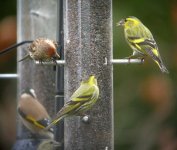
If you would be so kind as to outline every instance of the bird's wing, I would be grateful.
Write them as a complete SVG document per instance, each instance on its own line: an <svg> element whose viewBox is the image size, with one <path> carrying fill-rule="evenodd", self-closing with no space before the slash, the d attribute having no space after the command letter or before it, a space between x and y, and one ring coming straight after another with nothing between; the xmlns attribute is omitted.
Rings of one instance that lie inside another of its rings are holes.
<svg viewBox="0 0 177 150"><path fill-rule="evenodd" d="M138 37L129 37L129 42L140 51L140 52L145 53L149 55L154 59L157 60L157 59L161 59L158 49L157 45L155 41L151 39L147 39L141 38L141 39Z"/></svg>
<svg viewBox="0 0 177 150"><path fill-rule="evenodd" d="M58 122L59 121L66 116L77 113L77 110L83 105L89 101L94 95L95 86L90 85L86 84L83 83L73 94L70 99L71 99L71 100L65 103L65 104L62 108L57 114L56 116L52 121L50 125L45 128L48 129Z"/></svg>
<svg viewBox="0 0 177 150"><path fill-rule="evenodd" d="M36 120L35 119L35 118L31 116L26 114L19 108L18 107L18 112L21 117L27 121L40 128L44 129L47 125L49 121L46 117L46 119Z"/></svg>
<svg viewBox="0 0 177 150"><path fill-rule="evenodd" d="M70 99L74 102L88 101L93 95L95 89L94 86L88 85L89 84L84 84L80 86L73 94Z"/></svg>
<svg viewBox="0 0 177 150"><path fill-rule="evenodd" d="M17 61L20 62L26 59L31 59L30 55L28 54L26 55L21 59Z"/></svg>
<svg viewBox="0 0 177 150"><path fill-rule="evenodd" d="M71 100L67 102L66 103L62 109L57 113L58 115L56 116L64 116L64 115L69 113L72 112L74 113L75 111L76 110L82 105L91 99L93 95L94 91L94 86L84 85L84 84L82 85L75 91L71 97Z"/></svg>
<svg viewBox="0 0 177 150"><path fill-rule="evenodd" d="M156 43L153 37L153 36L148 28L142 24L137 25L139 26L133 26L130 28L126 30L125 31L125 35L128 42L132 46L139 52L143 54L143 53L148 54L149 54L148 51L150 49L152 49L154 54L157 56L159 55L158 48Z"/></svg>

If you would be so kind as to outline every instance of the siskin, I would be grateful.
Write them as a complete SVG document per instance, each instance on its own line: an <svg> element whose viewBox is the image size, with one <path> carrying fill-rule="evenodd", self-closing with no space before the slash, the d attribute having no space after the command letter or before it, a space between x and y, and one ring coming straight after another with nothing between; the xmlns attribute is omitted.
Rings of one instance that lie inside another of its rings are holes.
<svg viewBox="0 0 177 150"><path fill-rule="evenodd" d="M51 128L51 127L62 119L68 116L75 115L82 115L83 112L90 109L97 101L99 96L99 89L97 85L97 78L96 80L95 76L91 75L88 80L82 81L80 86L73 94L70 98L70 101L66 102L66 103L56 115L56 116L52 121L50 125L45 129L47 129Z"/></svg>
<svg viewBox="0 0 177 150"><path fill-rule="evenodd" d="M60 143L50 139L47 140L45 140L40 143L37 149L38 150L54 150L62 146L61 145Z"/></svg>
<svg viewBox="0 0 177 150"><path fill-rule="evenodd" d="M57 52L58 45L55 41L48 39L43 38L39 38L37 39L31 43L29 47L28 48L29 54L28 54L22 58L19 62L24 60L28 58L32 58L33 60L42 62L49 61L54 61L56 64L56 60L60 58L60 56Z"/></svg>
<svg viewBox="0 0 177 150"><path fill-rule="evenodd" d="M131 16L124 19L123 19L117 23L117 26L123 26L124 28L124 30L125 38L130 46L133 50L133 55L132 55L128 58L143 58L148 55L153 59L163 73L169 73L167 69L163 63L161 57L156 43L154 39L152 34L148 28L138 19L135 17Z"/></svg>
<svg viewBox="0 0 177 150"><path fill-rule="evenodd" d="M53 139L53 130L54 129L50 128L47 130L42 130L47 126L48 126L50 122L50 118L46 110L42 104L38 101L35 93L33 89L26 89L22 94L19 100L17 108L18 113L22 122L32 133L47 137Z"/></svg>

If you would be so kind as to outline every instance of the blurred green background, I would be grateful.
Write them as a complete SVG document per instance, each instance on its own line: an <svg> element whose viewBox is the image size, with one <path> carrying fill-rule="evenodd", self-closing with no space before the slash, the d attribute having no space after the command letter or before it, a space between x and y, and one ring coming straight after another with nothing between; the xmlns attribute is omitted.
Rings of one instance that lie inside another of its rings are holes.
<svg viewBox="0 0 177 150"><path fill-rule="evenodd" d="M156 64L151 59L147 58L144 64L114 65L114 118L115 150L177 150L177 96L176 92L177 88L176 84L177 62L177 1L173 0L113 0L113 50L114 58L123 58L132 54L132 51L125 41L122 27L116 27L116 24L119 20L128 16L135 16L138 18L151 30L158 45L162 58L170 73L170 75L162 74ZM4 80L0 79L0 143L0 149L10 149L15 139L15 123L16 109L15 105L16 97L16 80ZM16 1L13 0L0 1L0 50L16 42ZM15 51L0 57L0 73L16 73L16 53Z"/></svg>
<svg viewBox="0 0 177 150"><path fill-rule="evenodd" d="M123 58L132 54L132 51L125 41L122 27L116 27L116 23L122 18L129 16L135 16L138 18L151 30L158 45L162 58L170 73L169 75L165 74L162 74L157 66L151 59L147 58L144 64L120 65L114 65L114 110L115 114L114 118L115 124L114 128L115 134L115 150L177 150L177 96L176 92L177 88L176 84L177 62L177 1L169 0L117 0L113 0L113 50L114 58Z"/></svg>

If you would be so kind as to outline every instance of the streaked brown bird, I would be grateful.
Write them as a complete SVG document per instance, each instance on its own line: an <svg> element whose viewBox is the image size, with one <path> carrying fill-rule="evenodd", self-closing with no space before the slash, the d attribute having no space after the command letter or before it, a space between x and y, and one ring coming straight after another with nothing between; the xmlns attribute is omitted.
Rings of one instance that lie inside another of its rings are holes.
<svg viewBox="0 0 177 150"><path fill-rule="evenodd" d="M26 89L22 94L19 100L17 108L18 113L22 122L32 133L36 134L53 139L53 128L49 128L48 130L42 130L50 124L50 118L46 110L43 105L39 102L37 98L34 90L32 89Z"/></svg>
<svg viewBox="0 0 177 150"><path fill-rule="evenodd" d="M19 62L24 60L28 58L32 58L33 60L43 62L50 61L54 61L56 64L56 60L60 58L60 56L57 52L57 50L59 46L55 41L49 39L43 38L39 38L35 40L30 44L28 48L29 54L28 54L22 58Z"/></svg>

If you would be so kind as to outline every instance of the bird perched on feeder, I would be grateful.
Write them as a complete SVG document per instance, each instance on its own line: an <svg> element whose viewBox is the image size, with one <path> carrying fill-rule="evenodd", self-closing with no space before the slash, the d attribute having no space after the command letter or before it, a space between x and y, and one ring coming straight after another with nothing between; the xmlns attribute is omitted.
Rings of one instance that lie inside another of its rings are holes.
<svg viewBox="0 0 177 150"><path fill-rule="evenodd" d="M138 19L135 17L131 16L124 19L117 23L117 26L123 26L124 28L124 32L125 38L128 43L133 50L133 55L132 55L127 58L143 58L148 55L153 59L163 73L168 73L168 71L163 62L162 61L157 45L154 39L152 34L148 28Z"/></svg>
<svg viewBox="0 0 177 150"><path fill-rule="evenodd" d="M82 81L79 88L74 92L70 98L70 101L66 102L65 104L58 113L57 113L55 118L51 121L50 125L46 127L46 131L62 119L69 116L74 115L82 115L85 111L90 109L97 101L99 96L99 89L97 85L97 79L94 77L96 76L91 75L88 80Z"/></svg>
<svg viewBox="0 0 177 150"><path fill-rule="evenodd" d="M53 150L59 148L61 145L62 144L58 142L50 139L48 139L43 141L39 144L39 145L37 149L38 150Z"/></svg>
<svg viewBox="0 0 177 150"><path fill-rule="evenodd" d="M50 124L50 118L46 110L43 105L39 102L37 98L34 90L32 89L26 89L22 94L19 100L17 108L18 113L22 122L32 133L41 135L42 136L47 137L53 139L53 130L54 129L50 128L47 130L43 130L44 128Z"/></svg>
<svg viewBox="0 0 177 150"><path fill-rule="evenodd" d="M30 54L28 54L23 58L20 60L19 61L19 62L24 60L28 58L32 58L33 60L42 62L49 61L54 61L56 64L56 60L60 58L60 56L57 52L57 50L59 46L55 41L48 39L43 38L39 38L35 40L29 45L28 49L29 53Z"/></svg>

